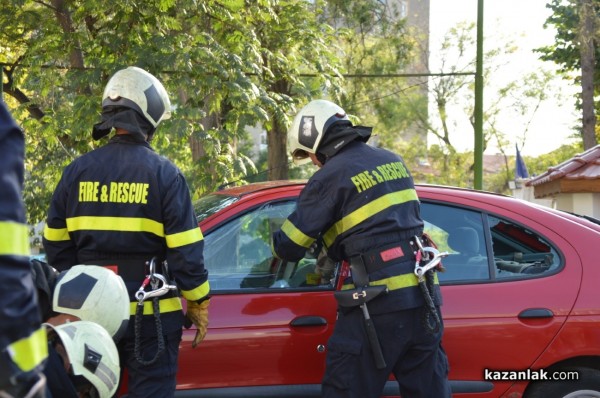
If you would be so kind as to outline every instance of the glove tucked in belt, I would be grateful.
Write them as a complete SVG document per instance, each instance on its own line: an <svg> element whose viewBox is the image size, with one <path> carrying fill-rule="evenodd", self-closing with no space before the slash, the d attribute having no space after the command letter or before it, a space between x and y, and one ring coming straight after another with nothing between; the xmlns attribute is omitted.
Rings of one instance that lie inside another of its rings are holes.
<svg viewBox="0 0 600 398"><path fill-rule="evenodd" d="M192 301L187 301L187 308L186 317L197 327L197 331L192 344L192 348L195 348L204 338L206 334L208 325L208 307L211 299L206 299L200 303Z"/></svg>

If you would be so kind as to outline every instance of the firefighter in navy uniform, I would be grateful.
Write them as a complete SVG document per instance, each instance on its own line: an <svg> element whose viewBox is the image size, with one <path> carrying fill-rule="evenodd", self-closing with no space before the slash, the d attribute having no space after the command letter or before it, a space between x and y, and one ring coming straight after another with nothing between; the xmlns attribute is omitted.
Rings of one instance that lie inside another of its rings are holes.
<svg viewBox="0 0 600 398"><path fill-rule="evenodd" d="M401 157L389 151L365 144L371 134L371 128L352 125L343 109L330 101L316 100L306 105L295 118L288 134L293 158L296 163L310 160L320 168L309 180L300 195L296 209L273 236L274 256L296 262L319 241L326 250L329 261L319 260L318 264L346 260L351 264L351 275L343 284L350 294L345 301L339 293L337 322L328 344L325 374L322 383L322 393L325 398L338 397L379 398L390 374L395 374L403 398L420 397L443 398L451 395L447 378L448 368L447 357L441 346L442 327L439 312L441 298L437 278L431 280L429 288L429 305L414 273L418 245L415 239L420 239L424 224L420 216L420 206L412 178ZM353 300L361 303L360 307L346 304ZM438 327L433 329L431 319L437 319ZM376 348L370 336L378 340ZM379 359L373 354L379 350ZM374 329L374 337L368 334Z"/></svg>
<svg viewBox="0 0 600 398"><path fill-rule="evenodd" d="M29 233L25 220L25 211L22 199L22 188L24 176L24 135L11 116L4 102L0 98L0 261L0 397L43 397L45 389L45 379L42 374L44 362L48 355L46 334L41 322L34 285L29 262Z"/></svg>
<svg viewBox="0 0 600 398"><path fill-rule="evenodd" d="M97 140L107 135L114 129L116 133L107 144L80 157L66 167L53 195L44 232L43 242L49 264L61 271L78 264L102 265L116 271L124 280L131 299L131 316L125 336L118 343L122 367L128 370L128 397L172 397L175 391L179 349L184 321L181 299L176 291L145 301L138 300L135 295L149 272L148 263L155 257L156 273L173 278L181 294L187 301L187 317L198 329L191 346L196 347L204 337L208 326L209 285L203 259L203 237L194 214L188 186L180 170L170 161L154 152L149 143L159 122L170 117L170 102L165 88L153 75L137 67L129 67L114 73L105 88L102 103L102 120L93 127L93 138Z"/></svg>

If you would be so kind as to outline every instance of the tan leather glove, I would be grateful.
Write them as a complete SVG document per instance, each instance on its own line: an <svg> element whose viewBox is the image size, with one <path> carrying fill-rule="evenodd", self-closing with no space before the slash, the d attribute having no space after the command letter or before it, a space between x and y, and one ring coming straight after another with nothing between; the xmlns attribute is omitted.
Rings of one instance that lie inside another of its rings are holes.
<svg viewBox="0 0 600 398"><path fill-rule="evenodd" d="M187 310L186 317L197 327L197 331L192 344L192 348L195 348L204 338L207 332L208 322L208 307L210 302L210 298L199 303L191 301L187 301Z"/></svg>
<svg viewBox="0 0 600 398"><path fill-rule="evenodd" d="M322 250L318 258L315 269L315 272L321 276L321 284L329 284L334 272L336 264L333 260L328 257L326 251Z"/></svg>

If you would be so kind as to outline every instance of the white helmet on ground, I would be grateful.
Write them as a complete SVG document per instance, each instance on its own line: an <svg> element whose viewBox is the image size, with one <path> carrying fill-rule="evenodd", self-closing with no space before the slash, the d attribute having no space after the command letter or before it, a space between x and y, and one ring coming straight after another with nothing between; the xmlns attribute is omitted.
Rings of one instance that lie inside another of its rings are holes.
<svg viewBox="0 0 600 398"><path fill-rule="evenodd" d="M316 154L320 144L328 128L338 121L349 121L347 114L341 107L328 100L313 100L303 107L296 116L288 132L288 146L295 164L301 164L309 162L308 153Z"/></svg>
<svg viewBox="0 0 600 398"><path fill-rule="evenodd" d="M80 319L97 323L106 329L116 342L125 334L130 316L130 304L128 291L122 278L109 269L100 266L90 265L77 265L59 275L53 295L52 305L55 312L73 315Z"/></svg>
<svg viewBox="0 0 600 398"><path fill-rule="evenodd" d="M118 388L120 376L120 366L118 350L113 340L106 330L98 324L87 321L74 321L56 326L49 324L44 324L51 329L48 334L49 340L53 339L52 331L59 337L70 362L72 374L76 376L82 376L96 388L99 398L108 398L113 396Z"/></svg>

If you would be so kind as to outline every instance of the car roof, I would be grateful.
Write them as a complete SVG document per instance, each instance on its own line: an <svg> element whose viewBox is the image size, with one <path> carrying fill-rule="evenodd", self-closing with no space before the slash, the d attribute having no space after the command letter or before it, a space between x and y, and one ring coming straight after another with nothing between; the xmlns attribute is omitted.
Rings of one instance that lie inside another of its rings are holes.
<svg viewBox="0 0 600 398"><path fill-rule="evenodd" d="M249 183L244 185L229 187L223 187L214 193L236 197L240 197L258 192L264 190L271 189L295 187L301 186L306 184L307 180L297 179L299 180L279 180ZM457 192L461 192L461 196L473 194L474 196L478 196L483 193L501 197L509 197L509 196L502 194L486 191L474 191L473 189L450 186L430 184L415 184L415 185L419 191L426 191L439 192L447 191L448 193L453 191Z"/></svg>
<svg viewBox="0 0 600 398"><path fill-rule="evenodd" d="M301 186L306 184L307 180L276 180L272 181L257 182L239 186L226 187L212 193L226 195L240 198L244 196L258 192L263 190L280 188L284 190L287 188Z"/></svg>

